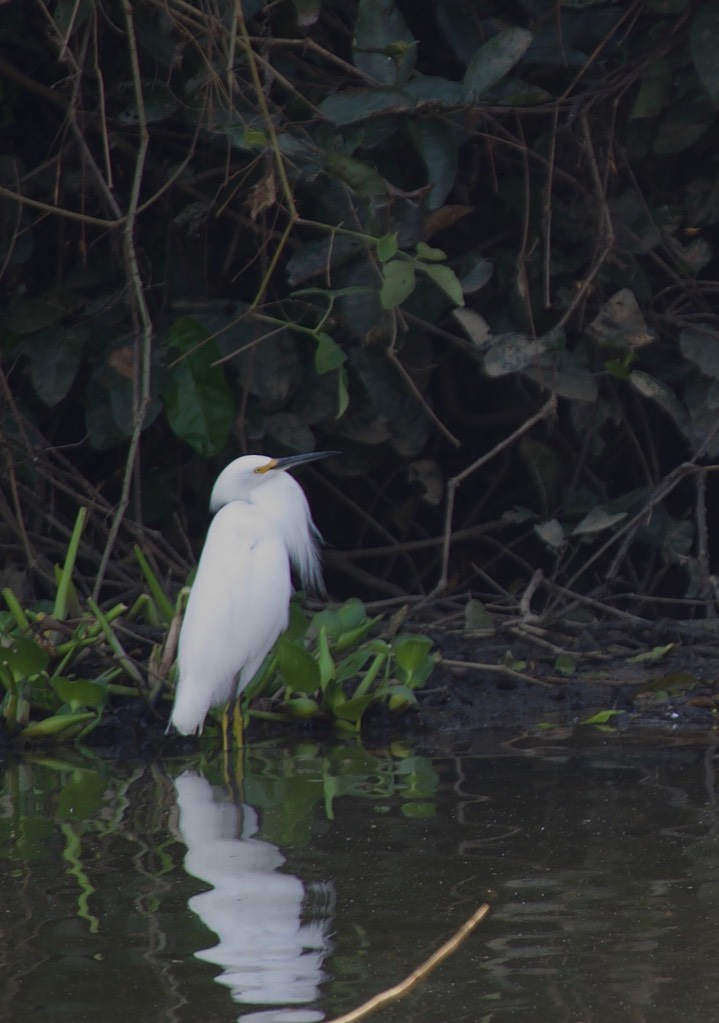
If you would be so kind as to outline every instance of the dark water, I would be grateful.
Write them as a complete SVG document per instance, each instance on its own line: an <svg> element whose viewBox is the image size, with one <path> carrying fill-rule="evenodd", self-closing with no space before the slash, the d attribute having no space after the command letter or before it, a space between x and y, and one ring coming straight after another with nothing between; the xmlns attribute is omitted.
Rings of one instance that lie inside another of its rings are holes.
<svg viewBox="0 0 719 1023"><path fill-rule="evenodd" d="M405 977L486 900L493 909L460 949L416 991L375 1018L385 1021L549 1023L719 1021L719 841L713 744L634 745L615 739L587 748L568 736L561 742L432 755L407 748L368 752L354 745L248 748L233 783L226 784L222 762L116 764L79 752L4 763L0 792L0 1019L21 1022L169 1021L303 1023L331 1019Z"/></svg>

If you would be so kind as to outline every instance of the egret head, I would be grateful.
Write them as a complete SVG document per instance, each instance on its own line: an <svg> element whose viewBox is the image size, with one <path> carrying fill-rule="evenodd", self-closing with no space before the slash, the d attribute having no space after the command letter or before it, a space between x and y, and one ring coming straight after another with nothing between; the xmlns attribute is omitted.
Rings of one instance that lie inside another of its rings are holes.
<svg viewBox="0 0 719 1023"><path fill-rule="evenodd" d="M250 501L256 488L267 484L276 478L277 472L299 464L327 457L339 453L332 451L312 452L277 458L261 455L248 455L235 459L222 471L213 488L210 501L210 510L214 513L225 505L234 501Z"/></svg>

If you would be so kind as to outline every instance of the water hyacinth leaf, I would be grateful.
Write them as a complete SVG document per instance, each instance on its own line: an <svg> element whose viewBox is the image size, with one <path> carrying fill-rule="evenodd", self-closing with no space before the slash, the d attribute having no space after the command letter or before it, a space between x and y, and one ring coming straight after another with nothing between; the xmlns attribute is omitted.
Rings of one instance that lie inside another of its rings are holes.
<svg viewBox="0 0 719 1023"><path fill-rule="evenodd" d="M697 73L704 87L714 102L719 101L719 0L710 0L700 6L692 22L690 36L691 53Z"/></svg>
<svg viewBox="0 0 719 1023"><path fill-rule="evenodd" d="M335 681L338 685L357 677L363 671L372 655L372 651L365 646L347 655L337 666Z"/></svg>
<svg viewBox="0 0 719 1023"><path fill-rule="evenodd" d="M3 674L8 673L14 682L19 682L31 678L45 670L49 661L49 654L40 644L30 638L22 637L15 637L10 641L4 639L0 648L0 666L3 670Z"/></svg>
<svg viewBox="0 0 719 1023"><path fill-rule="evenodd" d="M70 742L80 737L90 723L96 723L98 719L94 712L88 711L84 712L59 714L48 717L36 722L32 722L21 730L20 734L23 739L37 741Z"/></svg>
<svg viewBox="0 0 719 1023"><path fill-rule="evenodd" d="M213 364L220 356L215 342L206 342L207 331L198 321L188 318L175 321L170 331L170 346L184 358L170 370L170 382L162 394L169 423L174 433L190 445L197 453L206 457L217 453L223 446L228 436L234 414L234 403L222 368Z"/></svg>
<svg viewBox="0 0 719 1023"><path fill-rule="evenodd" d="M88 820L94 817L102 807L104 798L108 785L108 780L102 772L94 770L75 769L62 787L57 804L56 817L60 820Z"/></svg>
<svg viewBox="0 0 719 1023"><path fill-rule="evenodd" d="M107 691L106 684L98 680L82 679L71 679L60 677L54 677L50 679L50 683L62 702L68 705L74 711L81 707L100 709L105 705L107 698Z"/></svg>
<svg viewBox="0 0 719 1023"><path fill-rule="evenodd" d="M350 598L337 608L337 613L343 633L354 629L368 620L367 615L366 608L362 600L358 598ZM371 619L372 623L378 619Z"/></svg>
<svg viewBox="0 0 719 1023"><path fill-rule="evenodd" d="M73 570L86 517L87 511L86 507L81 507L78 512L72 534L67 548L65 561L60 576L53 612L54 617L61 621L66 617Z"/></svg>
<svg viewBox="0 0 719 1023"><path fill-rule="evenodd" d="M560 674L566 677L570 677L576 672L576 660L568 654L561 654L555 661L554 666L555 670Z"/></svg>
<svg viewBox="0 0 719 1023"><path fill-rule="evenodd" d="M175 615L175 608L153 570L139 545L135 545L133 549L143 575L151 593L156 606L160 613L165 624L170 625Z"/></svg>
<svg viewBox="0 0 719 1023"><path fill-rule="evenodd" d="M463 632L468 633L476 631L494 631L494 621L492 615L487 609L483 602L475 598L470 598L465 606L464 615Z"/></svg>
<svg viewBox="0 0 719 1023"><path fill-rule="evenodd" d="M673 642L664 645L658 646L627 659L627 663L633 663L654 662L662 659L677 648L677 644Z"/></svg>
<svg viewBox="0 0 719 1023"><path fill-rule="evenodd" d="M320 713L320 709L316 700L307 696L293 696L284 702L284 709L294 718L301 720L309 720L315 717Z"/></svg>
<svg viewBox="0 0 719 1023"><path fill-rule="evenodd" d="M411 634L402 634L393 640L392 649L398 665L410 675L424 666L429 656L432 644L430 639L426 636Z"/></svg>
<svg viewBox="0 0 719 1023"><path fill-rule="evenodd" d="M317 660L320 676L320 686L324 690L329 682L335 677L336 671L335 664L330 651L330 647L326 628L322 627L319 632L317 647L318 647Z"/></svg>
<svg viewBox="0 0 719 1023"><path fill-rule="evenodd" d="M377 691L377 697L383 699L387 702L388 709L393 713L400 713L404 711L409 707L417 704L417 698L412 690L407 686L399 684L394 684L383 687Z"/></svg>
<svg viewBox="0 0 719 1023"><path fill-rule="evenodd" d="M327 607L315 614L307 631L308 638L318 637L323 629L328 639L334 642L339 637L343 630L342 622L336 608Z"/></svg>
<svg viewBox="0 0 719 1023"><path fill-rule="evenodd" d="M528 30L518 27L511 27L500 32L477 50L469 62L464 78L464 86L466 98L471 101L477 100L510 71L522 57L532 42L533 36Z"/></svg>
<svg viewBox="0 0 719 1023"><path fill-rule="evenodd" d="M313 656L301 645L281 637L277 647L278 666L284 682L290 690L308 693L318 691L321 682L319 665Z"/></svg>
<svg viewBox="0 0 719 1023"><path fill-rule="evenodd" d="M380 292L380 301L383 309L392 309L397 307L409 297L415 288L415 271L411 263L403 260L392 260L383 267L383 280Z"/></svg>
<svg viewBox="0 0 719 1023"><path fill-rule="evenodd" d="M374 693L366 695L356 696L345 700L333 707L334 714L337 719L358 726L365 711L375 699Z"/></svg>

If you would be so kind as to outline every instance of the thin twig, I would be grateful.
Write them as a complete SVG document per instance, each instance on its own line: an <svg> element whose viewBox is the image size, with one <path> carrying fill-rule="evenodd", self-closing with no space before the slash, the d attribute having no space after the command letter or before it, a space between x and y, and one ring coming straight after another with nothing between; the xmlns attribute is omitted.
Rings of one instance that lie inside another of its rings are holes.
<svg viewBox="0 0 719 1023"><path fill-rule="evenodd" d="M452 534L452 525L454 504L456 492L459 486L465 479L536 425L540 421L556 414L556 398L553 396L542 406L540 410L528 419L518 428L456 476L449 480L447 487L447 492L442 557L441 575L437 585L430 595L429 599L445 589L448 581L449 558Z"/></svg>
<svg viewBox="0 0 719 1023"><path fill-rule="evenodd" d="M152 325L142 283L134 237L140 191L149 141L132 7L130 0L123 0L127 40L133 76L133 84L138 116L139 143L123 235L124 256L128 277L132 287L132 307L136 333L135 362L133 377L133 429L129 444L119 501L115 510L93 589L93 599L97 600L121 524L128 506L133 478L139 482L139 443L150 398L150 384Z"/></svg>
<svg viewBox="0 0 719 1023"><path fill-rule="evenodd" d="M327 1023L356 1023L385 1006L403 997L425 978L450 955L454 953L459 946L484 918L489 913L490 907L485 903L458 929L456 933L419 967L400 983L376 995L355 1009L332 1020Z"/></svg>

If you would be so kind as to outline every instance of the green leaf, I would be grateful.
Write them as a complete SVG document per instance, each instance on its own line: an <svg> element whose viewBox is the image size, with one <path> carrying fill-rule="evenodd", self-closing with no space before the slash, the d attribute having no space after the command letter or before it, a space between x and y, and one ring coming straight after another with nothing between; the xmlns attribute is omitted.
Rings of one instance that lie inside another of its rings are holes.
<svg viewBox="0 0 719 1023"><path fill-rule="evenodd" d="M363 714L369 705L373 702L375 698L374 694L353 697L340 703L333 707L334 716L339 719L359 725Z"/></svg>
<svg viewBox="0 0 719 1023"><path fill-rule="evenodd" d="M692 22L690 34L691 53L697 73L704 87L714 102L719 101L719 0L710 0L700 7Z"/></svg>
<svg viewBox="0 0 719 1023"><path fill-rule="evenodd" d="M574 658L566 654L558 656L554 665L556 671L566 677L572 676L576 670L576 662Z"/></svg>
<svg viewBox="0 0 719 1023"><path fill-rule="evenodd" d="M627 517L627 511L613 513L609 512L604 506L598 505L590 510L584 518L576 525L572 531L572 535L584 535L593 534L610 528Z"/></svg>
<svg viewBox="0 0 719 1023"><path fill-rule="evenodd" d="M152 594L153 599L166 625L171 623L175 615L175 608L166 593L162 585L153 571L148 561L139 545L135 545L133 549L145 580Z"/></svg>
<svg viewBox="0 0 719 1023"><path fill-rule="evenodd" d="M380 293L381 304L384 309L391 309L397 307L411 295L415 287L415 272L412 264L404 260L393 260L383 266L383 281Z"/></svg>
<svg viewBox="0 0 719 1023"><path fill-rule="evenodd" d="M684 151L704 135L706 131L716 123L716 113L712 104L704 96L699 96L695 100L673 105L661 119L657 128L652 148L655 154L669 155Z"/></svg>
<svg viewBox="0 0 719 1023"><path fill-rule="evenodd" d="M639 393L658 404L674 421L683 434L690 440L694 440L694 427L685 409L672 389L665 383L639 370L633 370L630 374L630 382Z"/></svg>
<svg viewBox="0 0 719 1023"><path fill-rule="evenodd" d="M279 641L277 649L278 664L284 683L290 690L308 693L315 692L320 688L321 682L320 669L318 663L304 647L283 637Z"/></svg>
<svg viewBox="0 0 719 1023"><path fill-rule="evenodd" d="M35 333L29 337L19 346L19 350L28 354L31 361L31 381L36 394L44 404L53 407L66 397L76 377L84 347L89 337L89 329L81 327L73 327L62 329L46 330Z"/></svg>
<svg viewBox="0 0 719 1023"><path fill-rule="evenodd" d="M367 613L365 605L359 598L350 598L337 608L337 614L340 624L341 632L348 632L367 622ZM371 620L373 622L377 620L376 618Z"/></svg>
<svg viewBox="0 0 719 1023"><path fill-rule="evenodd" d="M103 801L108 785L108 780L101 771L76 769L72 772L72 776L64 783L57 802L56 817L60 820L88 820L95 817L103 806Z"/></svg>
<svg viewBox="0 0 719 1023"><path fill-rule="evenodd" d="M341 418L347 410L349 403L348 378L346 368L343 366L339 368L337 386L338 386L337 403L337 408L336 419Z"/></svg>
<svg viewBox="0 0 719 1023"><path fill-rule="evenodd" d="M318 638L318 655L317 660L319 668L321 688L324 690L329 682L335 677L336 669L330 650L326 627L321 627Z"/></svg>
<svg viewBox="0 0 719 1023"><path fill-rule="evenodd" d="M33 640L25 637L14 637L11 641L3 640L3 645L0 645L0 667L9 672L15 682L19 682L30 678L45 670L49 661L49 656L47 652L40 644Z"/></svg>
<svg viewBox="0 0 719 1023"><path fill-rule="evenodd" d="M372 197L382 197L387 195L390 190L388 183L377 171L374 167L347 154L333 150L326 153L325 166L327 172L340 180L361 196Z"/></svg>
<svg viewBox="0 0 719 1023"><path fill-rule="evenodd" d="M45 718L37 722L32 722L20 732L22 738L28 740L51 740L57 742L72 741L80 736L86 729L88 723L97 721L97 715L93 712L89 712L60 714Z"/></svg>
<svg viewBox="0 0 719 1023"><path fill-rule="evenodd" d="M716 342L715 331L708 325L702 328L699 325L682 330L679 336L679 342L682 353L690 360L696 364L702 372L711 377L719 380L719 347Z"/></svg>
<svg viewBox="0 0 719 1023"><path fill-rule="evenodd" d="M320 711L317 701L310 697L305 696L301 697L292 696L285 701L284 708L291 716L297 719L304 720L312 719L318 715Z"/></svg>
<svg viewBox="0 0 719 1023"><path fill-rule="evenodd" d="M579 722L582 725L604 725L617 715L625 712L624 711L611 709L598 712L590 717Z"/></svg>
<svg viewBox="0 0 719 1023"><path fill-rule="evenodd" d="M50 683L62 702L69 705L73 712L82 707L101 709L107 700L107 689L106 684L98 680L80 679L70 679L59 677L51 677Z"/></svg>
<svg viewBox="0 0 719 1023"><path fill-rule="evenodd" d="M323 374L340 367L346 360L346 355L338 344L327 333L320 331L315 335L317 342L317 346L315 354L315 369L318 374Z"/></svg>
<svg viewBox="0 0 719 1023"><path fill-rule="evenodd" d="M454 271L449 267L445 265L418 262L416 267L423 272L458 306L464 306L464 298L461 284Z"/></svg>
<svg viewBox="0 0 719 1023"><path fill-rule="evenodd" d="M398 250L397 233L389 233L378 239L376 243L376 250L378 259L384 264L394 257Z"/></svg>
<svg viewBox="0 0 719 1023"><path fill-rule="evenodd" d="M428 637L421 635L403 634L395 638L392 644L393 652L399 666L410 674L421 668L425 663L430 654L432 643Z"/></svg>
<svg viewBox="0 0 719 1023"><path fill-rule="evenodd" d="M518 27L511 27L500 32L477 50L470 61L464 77L464 86L467 99L474 101L478 99L510 71L524 54L532 42L533 36L528 30Z"/></svg>
<svg viewBox="0 0 719 1023"><path fill-rule="evenodd" d="M307 633L310 638L318 636L323 629L329 639L333 641L339 637L342 631L342 621L336 609L328 606L316 613L313 617Z"/></svg>
<svg viewBox="0 0 719 1023"><path fill-rule="evenodd" d="M639 92L630 113L630 120L641 119L656 117L665 108L672 84L673 75L671 63L665 56L654 61L647 70L642 78Z"/></svg>
<svg viewBox="0 0 719 1023"><path fill-rule="evenodd" d="M222 367L212 365L220 356L215 342L204 342L208 335L206 329L196 320L185 318L176 321L170 332L170 341L173 349L185 357L170 370L171 380L162 393L166 412L172 431L201 455L207 457L217 453L225 444L234 416L234 403Z"/></svg>
<svg viewBox="0 0 719 1023"><path fill-rule="evenodd" d="M408 128L412 141L424 164L427 172L427 181L430 186L428 205L429 209L436 210L442 205L453 186L457 175L459 144L456 130L444 120L434 117L408 120Z"/></svg>
<svg viewBox="0 0 719 1023"><path fill-rule="evenodd" d="M61 621L66 618L69 597L72 581L72 576L81 536L83 530L87 512L83 505L78 511L72 534L66 552L65 561L61 572L53 610L54 617Z"/></svg>
<svg viewBox="0 0 719 1023"><path fill-rule="evenodd" d="M377 691L377 697L381 698L386 700L389 710L393 713L401 713L410 706L417 704L417 698L413 691L408 687L403 685L394 684L383 687Z"/></svg>
<svg viewBox="0 0 719 1023"><path fill-rule="evenodd" d="M320 111L333 123L340 126L362 121L375 114L403 113L412 108L413 102L400 89L379 88L381 89L357 89L341 91L325 98L319 105Z"/></svg>
<svg viewBox="0 0 719 1023"><path fill-rule="evenodd" d="M655 662L662 659L673 650L677 647L677 643L669 643L664 645L658 646L635 656L627 659L627 663L632 663Z"/></svg>
<svg viewBox="0 0 719 1023"><path fill-rule="evenodd" d="M431 262L441 262L447 259L447 255L445 251L439 248L430 246L421 241L416 244L416 253L419 259Z"/></svg>
<svg viewBox="0 0 719 1023"><path fill-rule="evenodd" d="M337 666L335 681L338 684L344 683L358 676L364 669L368 661L372 655L372 651L368 647L364 646L348 654Z"/></svg>
<svg viewBox="0 0 719 1023"><path fill-rule="evenodd" d="M413 69L416 59L416 47L414 38L404 18L397 8L393 0L360 0L352 38L353 62L358 69L385 86L406 80Z"/></svg>

